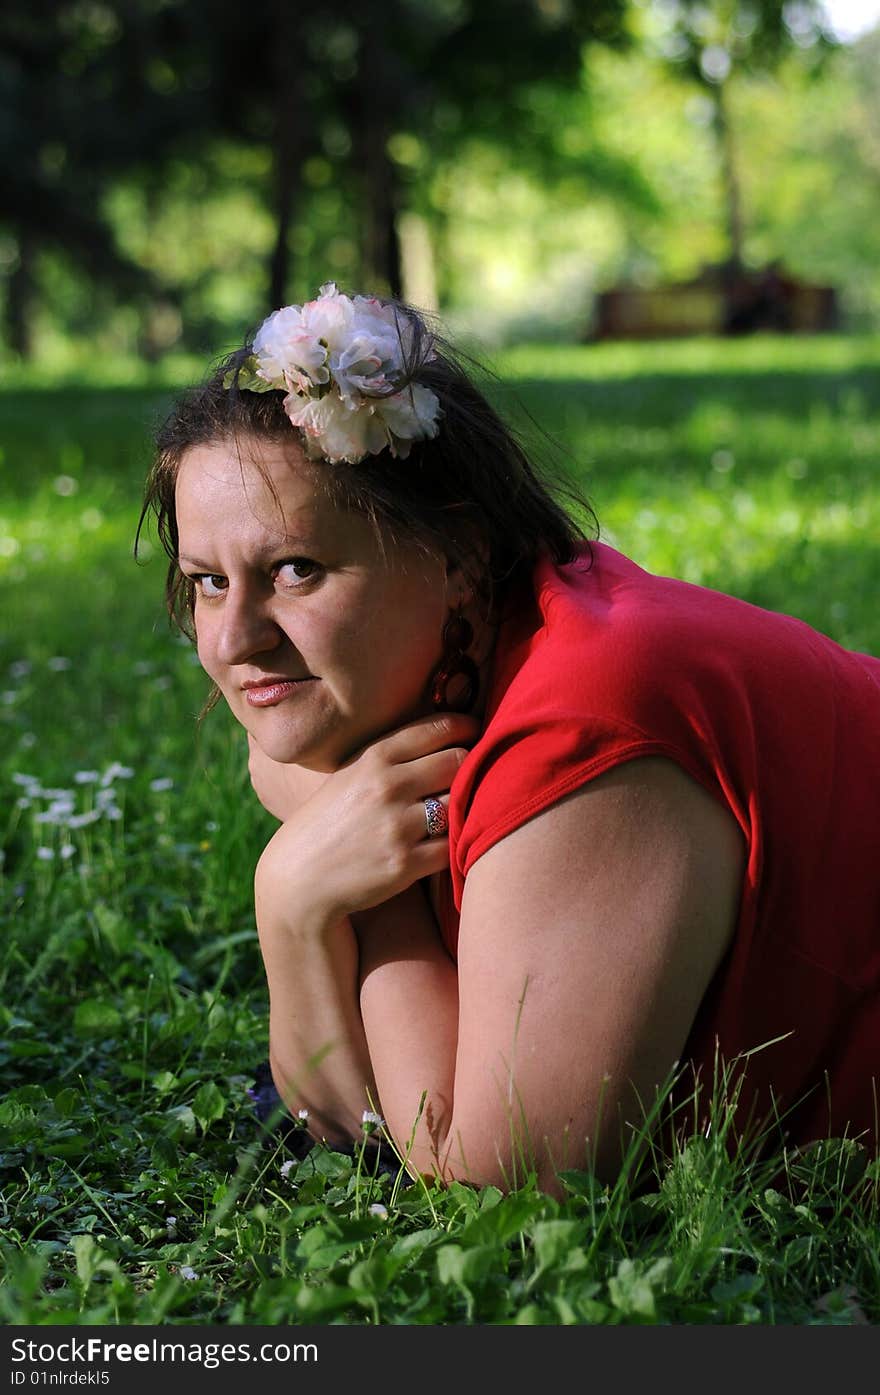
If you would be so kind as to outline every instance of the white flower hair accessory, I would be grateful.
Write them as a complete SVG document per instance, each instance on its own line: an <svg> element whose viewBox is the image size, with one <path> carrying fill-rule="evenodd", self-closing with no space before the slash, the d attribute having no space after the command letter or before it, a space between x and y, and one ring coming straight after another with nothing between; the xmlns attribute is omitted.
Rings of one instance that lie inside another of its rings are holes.
<svg viewBox="0 0 880 1395"><path fill-rule="evenodd" d="M254 338L252 353L224 378L224 386L259 392L275 389L285 391L284 410L293 425L303 432L306 452L311 459L355 464L387 447L394 457L407 458L413 441L432 438L437 435L440 404L434 391L408 380L411 370L434 357L433 349L419 350L419 360L414 366L415 330L408 316L372 297L343 295L331 281L321 287L317 300L278 309L263 322Z"/></svg>

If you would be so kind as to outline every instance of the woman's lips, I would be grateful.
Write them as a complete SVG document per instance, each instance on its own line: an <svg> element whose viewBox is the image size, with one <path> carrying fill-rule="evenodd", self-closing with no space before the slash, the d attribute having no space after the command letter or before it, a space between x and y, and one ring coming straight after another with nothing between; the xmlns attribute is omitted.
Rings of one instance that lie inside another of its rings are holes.
<svg viewBox="0 0 880 1395"><path fill-rule="evenodd" d="M311 677L298 680L282 680L246 686L244 690L246 700L249 705L256 707L265 707L275 705L281 702L315 679Z"/></svg>

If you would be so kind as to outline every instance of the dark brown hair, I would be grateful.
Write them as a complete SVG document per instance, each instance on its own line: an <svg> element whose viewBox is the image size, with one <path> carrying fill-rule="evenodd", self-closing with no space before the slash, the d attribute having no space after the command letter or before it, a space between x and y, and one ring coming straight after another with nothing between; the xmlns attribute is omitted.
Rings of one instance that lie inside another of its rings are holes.
<svg viewBox="0 0 880 1395"><path fill-rule="evenodd" d="M423 313L399 302L390 302L412 327L406 377L391 390L398 391L408 382L417 382L434 391L440 402L440 428L435 438L414 442L407 459L394 458L387 449L354 465L344 463L319 466L319 478L337 506L368 516L382 539L411 539L464 568L488 603L498 599L501 588L528 572L542 552L560 564L572 561L588 538L570 509L572 505L595 528L595 517L589 503L559 474L552 484L540 475L511 427L505 424L472 378L482 371L438 336ZM294 430L283 410L284 392L273 390L257 393L236 387L237 374L250 351L249 343L220 361L204 382L182 393L156 435L156 458L148 477L137 532L138 540L150 513L156 516L159 537L170 560L166 582L166 599L170 616L184 632L193 635L194 584L179 571L175 492L177 474L186 451L197 446L250 437L273 443L289 441Z"/></svg>

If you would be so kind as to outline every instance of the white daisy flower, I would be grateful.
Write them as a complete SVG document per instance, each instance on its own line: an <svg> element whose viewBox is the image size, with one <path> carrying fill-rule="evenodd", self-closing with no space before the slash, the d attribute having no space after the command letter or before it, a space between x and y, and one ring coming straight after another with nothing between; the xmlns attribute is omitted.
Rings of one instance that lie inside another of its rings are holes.
<svg viewBox="0 0 880 1395"><path fill-rule="evenodd" d="M133 769L114 761L110 765L105 771L101 779L101 786L106 787L116 779L128 779L133 777L134 773Z"/></svg>

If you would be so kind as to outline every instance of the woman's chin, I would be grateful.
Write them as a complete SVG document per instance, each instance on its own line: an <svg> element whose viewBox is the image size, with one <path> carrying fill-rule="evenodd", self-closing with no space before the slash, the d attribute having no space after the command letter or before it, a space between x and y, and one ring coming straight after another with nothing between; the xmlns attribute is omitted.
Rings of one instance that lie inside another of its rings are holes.
<svg viewBox="0 0 880 1395"><path fill-rule="evenodd" d="M297 766L318 771L327 771L336 768L336 762L330 762L327 753L319 746L299 740L276 738L265 739L261 736L255 736L257 743L268 758L280 764Z"/></svg>
<svg viewBox="0 0 880 1395"><path fill-rule="evenodd" d="M270 724L249 720L244 724L249 734L267 757L280 764L297 766L322 773L329 773L338 768L344 759L345 741L340 739L340 733L327 732L310 735L302 731L279 730Z"/></svg>
<svg viewBox="0 0 880 1395"><path fill-rule="evenodd" d="M402 710L378 714L373 722L366 723L344 708L337 707L323 710L320 721L285 722L278 707L259 712L250 709L236 715L267 757L281 764L295 765L328 775L353 759L367 746L426 714L417 702Z"/></svg>

